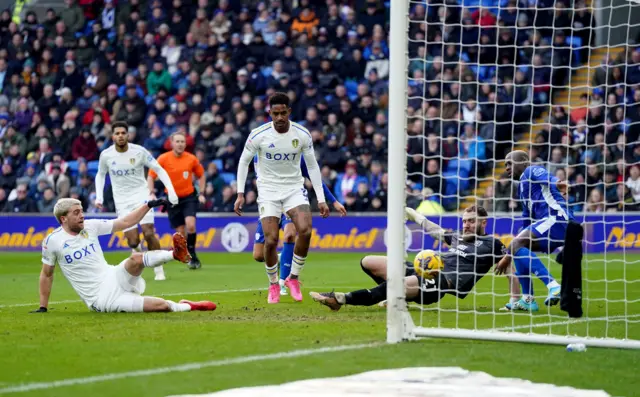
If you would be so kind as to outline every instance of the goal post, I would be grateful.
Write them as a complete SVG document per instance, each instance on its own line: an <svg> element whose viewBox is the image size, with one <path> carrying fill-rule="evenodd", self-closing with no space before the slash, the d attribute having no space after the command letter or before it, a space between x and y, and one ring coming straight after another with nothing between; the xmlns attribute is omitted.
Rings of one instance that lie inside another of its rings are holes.
<svg viewBox="0 0 640 397"><path fill-rule="evenodd" d="M527 54L529 63L501 64L497 56L494 66L458 52L460 66L443 81L446 71L428 76L426 71L438 57L444 57L453 30L447 30L447 36L425 32L420 41L410 36L413 24L429 24L429 14L413 21L410 16L417 6L427 7L423 1L393 0L390 12L389 48L390 52L389 97L387 244L387 343L396 343L421 337L468 339L563 345L579 343L595 347L640 349L640 236L640 212L628 212L623 203L621 212L593 214L592 210L576 211L576 218L585 225L585 248L583 264L583 318L571 319L558 307L543 306L545 285L534 280L540 310L536 313L500 311L509 300L508 280L489 271L464 300L449 294L433 305L407 304L404 286L405 260L410 260L422 249L445 250L415 225L406 224L404 210L408 186L424 201L431 192L427 188L427 162L435 158L441 183L437 204L448 208L446 213L436 211L429 219L445 228L460 228L461 209L485 199L494 200L490 193L502 178L504 153L516 149L535 152L537 135L547 132L547 144L551 142L547 128L553 128L580 137L580 122L569 121L575 109L586 108L587 118L593 106L608 105L607 90L615 90L621 83L609 80L613 63L604 68L604 94L601 103L593 100L593 77L603 60L616 57L622 67L631 57L627 44L640 30L640 19L636 21L630 16L640 12L640 6L632 2L623 5L617 0L590 0L585 4L601 25L593 26L592 32L608 32L623 37L613 44L613 36L593 40L595 33L581 36L576 14L571 15L571 38L565 40L551 27L551 40L557 40L559 47L546 45L550 50L548 59L534 59L534 53ZM494 106L489 118L470 112L455 115L459 128L452 132L444 127L446 119L441 105L435 118L428 102L444 104L453 102L461 109L467 99L462 99L463 83L457 86L458 97L443 95L445 85L464 81L470 74L478 86L472 98L478 106ZM496 235L506 244L522 227L521 211L513 209L517 202L507 197L509 213L490 211L487 233ZM470 150L462 141L467 123L479 126L493 125L493 132L483 137L487 156L465 162L470 155L446 154L446 146ZM440 30L447 25L448 7L453 4L461 12L469 3L474 10L490 3L489 12L502 15L509 0L464 0L464 7L449 0L433 2ZM580 164L570 164L568 153L574 148L563 139L560 143L551 145L544 163L547 168L554 148L562 146L564 159L557 160L566 171L573 166L586 170L591 163L583 152ZM493 99L505 85L513 86L528 97L511 100ZM424 124L435 120L439 125L436 151L431 147ZM537 254L560 282L561 268L554 260L555 255ZM406 168L412 158L423 159L418 182ZM567 119L562 126L551 110L557 103L565 108ZM417 60L415 47L436 48L437 56L418 51L425 58ZM640 88L640 79L633 87L624 83L628 97ZM419 136L418 152L410 152L410 139ZM597 165L603 170L617 166L599 158ZM630 164L623 164L619 178L628 179ZM585 151L597 149L598 142L584 141ZM637 142L625 142L623 150L633 150ZM554 5L544 12L558 19ZM567 52L567 63L561 63L558 53ZM439 87L439 97L428 89L434 84ZM476 45L482 50L484 38L479 34ZM511 128L511 140L504 141L506 128ZM415 73L414 63L422 63L424 69ZM530 20L532 32L536 35L538 27ZM515 44L514 51L529 51ZM515 75L525 74L526 84ZM540 70L549 72L546 82ZM493 92L481 92L487 84ZM456 48L466 47L461 38ZM404 238L407 232L413 233L411 239ZM586 96L588 103L578 102ZM627 99L620 105L625 109Z"/></svg>
<svg viewBox="0 0 640 397"><path fill-rule="evenodd" d="M388 173L389 177L387 215L387 249L388 263L399 266L388 266L387 303L387 342L396 343L408 338L411 327L410 318L407 312L404 289L404 268L400 267L404 260L405 250L404 237L405 233L404 210L405 194L406 172L406 119L408 72L408 20L409 0L394 0L390 12L390 62L389 85L389 106Z"/></svg>

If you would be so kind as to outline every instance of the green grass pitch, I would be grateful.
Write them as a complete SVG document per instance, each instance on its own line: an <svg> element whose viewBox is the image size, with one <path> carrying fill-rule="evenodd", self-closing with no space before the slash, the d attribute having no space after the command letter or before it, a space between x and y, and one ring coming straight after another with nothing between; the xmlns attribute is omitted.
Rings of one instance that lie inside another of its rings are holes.
<svg viewBox="0 0 640 397"><path fill-rule="evenodd" d="M9 395L68 396L160 396L172 394L201 393L236 387L274 384L303 379L347 375L375 369L420 366L458 366L471 370L481 370L496 376L525 378L532 381L590 389L602 389L614 395L640 395L640 354L636 351L590 348L586 353L567 353L564 347L496 342L429 339L395 345L385 345L385 311L378 307L346 307L336 314L310 300L309 290L331 290L344 291L372 286L371 282L358 265L360 255L312 252L302 277L305 302L295 304L290 297L283 297L279 305L267 305L266 277L262 266L253 262L249 254L202 254L203 269L191 272L177 262L165 265L168 281L155 283L152 271L146 270L148 295L209 299L219 303L214 313L100 314L89 312L57 269L52 294L52 310L46 314L29 314L37 307L40 258L37 253L3 253L0 257L0 392L16 385L44 382L46 387ZM625 258L615 255L585 257L585 310L591 318L607 317L614 321L585 321L567 325L566 318L557 307L532 315L515 315L496 311L506 300L507 280L491 276L485 277L476 289L476 293L461 301L448 295L441 303L441 311L411 309L416 323L469 328L501 328L513 326L522 331L549 332L640 339L640 257L627 254ZM80 378L306 349L369 343L379 344L356 350L320 353L300 357L231 363L180 372L172 371L162 374L146 374L51 388L50 382ZM119 263L128 253L109 253L106 258L112 263ZM552 272L559 277L560 267L552 264ZM544 287L536 281L537 292L545 292ZM493 289L506 295L497 297L490 293Z"/></svg>

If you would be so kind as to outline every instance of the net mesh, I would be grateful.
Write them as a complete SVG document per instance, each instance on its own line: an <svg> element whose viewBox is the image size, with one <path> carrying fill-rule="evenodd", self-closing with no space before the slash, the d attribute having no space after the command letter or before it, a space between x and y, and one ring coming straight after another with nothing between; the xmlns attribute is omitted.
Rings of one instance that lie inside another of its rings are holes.
<svg viewBox="0 0 640 397"><path fill-rule="evenodd" d="M555 335L572 335L640 340L640 163L640 47L633 44L640 27L640 9L634 3L596 2L552 0L525 1L509 0L465 0L460 2L436 0L428 2L409 0L407 144L407 204L446 229L461 230L460 212L475 203L490 212L487 229L507 246L523 225L523 208L537 197L519 200L518 185L505 174L504 155L513 150L526 150L534 165L541 165L551 175L568 182L567 203L585 229L583 269L583 318L570 321L558 306L548 307L543 304L549 290L534 274L532 278L538 312L502 311L510 297L507 278L488 272L463 300L447 293L439 302L429 305L409 304L415 324L422 327L513 331ZM407 224L412 235L409 257L424 249L446 250L416 225ZM555 262L555 254L537 253L542 262L560 282L561 266ZM562 241L552 234L550 240Z"/></svg>

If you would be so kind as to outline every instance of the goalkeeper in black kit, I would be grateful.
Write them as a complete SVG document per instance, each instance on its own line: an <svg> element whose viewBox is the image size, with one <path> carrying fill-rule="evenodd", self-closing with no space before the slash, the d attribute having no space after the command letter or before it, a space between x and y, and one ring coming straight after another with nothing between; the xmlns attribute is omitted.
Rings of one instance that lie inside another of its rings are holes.
<svg viewBox="0 0 640 397"><path fill-rule="evenodd" d="M404 282L407 300L425 305L436 303L447 293L464 299L476 284L505 254L507 248L496 238L486 234L487 212L483 207L472 206L465 210L462 217L462 234L456 232L450 233L410 208L405 209L407 218L419 224L433 238L444 242L451 248L441 256L444 266L432 279L424 278L417 275L411 262L406 262L406 272ZM383 256L366 256L361 261L362 270L379 285L371 289L359 290L347 293L335 292L322 293L314 292L309 293L314 300L336 311L344 305L369 306L386 300L387 257ZM520 290L516 277L511 277L511 287Z"/></svg>

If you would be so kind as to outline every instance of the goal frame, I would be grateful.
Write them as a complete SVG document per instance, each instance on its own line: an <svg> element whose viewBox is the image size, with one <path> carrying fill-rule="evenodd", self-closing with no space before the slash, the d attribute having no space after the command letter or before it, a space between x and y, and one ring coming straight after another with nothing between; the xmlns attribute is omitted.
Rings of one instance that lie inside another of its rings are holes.
<svg viewBox="0 0 640 397"><path fill-rule="evenodd" d="M581 343L591 347L598 347L640 349L640 341L636 340L555 335L487 330L478 330L454 328L430 328L416 326L409 311L405 297L404 281L405 240L405 217L404 213L406 180L407 114L408 58L409 0L394 0L390 12L390 39L389 107L388 172L389 177L387 215L387 314L386 319L387 325L386 342L393 344L422 337L464 339L562 345Z"/></svg>

